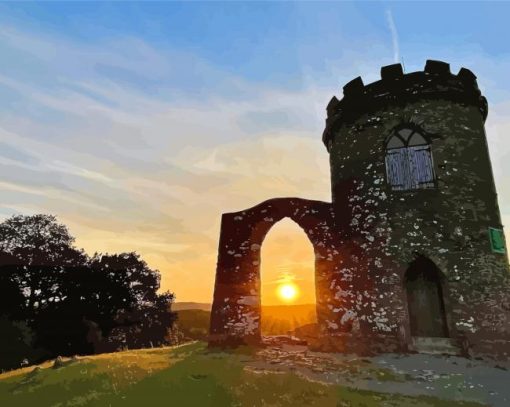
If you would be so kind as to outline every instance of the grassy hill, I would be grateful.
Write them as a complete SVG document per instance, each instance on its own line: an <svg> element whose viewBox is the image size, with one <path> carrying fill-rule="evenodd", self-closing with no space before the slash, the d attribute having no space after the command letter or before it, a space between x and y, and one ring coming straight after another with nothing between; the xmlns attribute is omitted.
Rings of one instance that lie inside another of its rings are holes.
<svg viewBox="0 0 510 407"><path fill-rule="evenodd" d="M230 353L208 351L205 344L199 342L176 347L129 351L83 357L64 361L61 367L55 368L49 363L34 367L21 369L0 375L0 406L12 407L87 406L167 406L190 407L216 406L220 407L269 406L360 406L449 406L480 406L479 404L450 400L446 401L426 396L407 396L355 389L343 386L312 381L293 372L280 372L246 368L257 358L253 352L246 349Z"/></svg>

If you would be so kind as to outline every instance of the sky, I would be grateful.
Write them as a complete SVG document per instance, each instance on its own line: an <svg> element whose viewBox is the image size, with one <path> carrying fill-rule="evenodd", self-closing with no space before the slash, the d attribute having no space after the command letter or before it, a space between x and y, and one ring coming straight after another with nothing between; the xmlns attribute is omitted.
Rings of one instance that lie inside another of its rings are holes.
<svg viewBox="0 0 510 407"><path fill-rule="evenodd" d="M381 66L402 61L406 72L422 70L427 59L448 61L454 74L464 65L477 75L480 88L490 103L486 129L503 224L510 228L510 47L510 3L504 2L212 2L156 3L0 2L0 220L15 214L51 213L68 226L77 244L89 253L135 251L162 274L162 289L173 291L178 301L212 301L221 213L242 210L272 197L291 196L330 201L328 154L320 140L326 115L325 108L333 94L340 98L343 84L360 75L366 84L378 79ZM292 221L284 220L272 228L262 249L263 303L278 303L275 287L290 275L301 288L299 302L313 302L313 250L304 233Z"/></svg>

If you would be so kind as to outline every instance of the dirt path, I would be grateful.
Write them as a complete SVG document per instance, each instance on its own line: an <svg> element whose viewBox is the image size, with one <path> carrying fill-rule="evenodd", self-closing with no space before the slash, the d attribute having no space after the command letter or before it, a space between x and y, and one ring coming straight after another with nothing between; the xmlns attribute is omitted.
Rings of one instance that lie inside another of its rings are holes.
<svg viewBox="0 0 510 407"><path fill-rule="evenodd" d="M425 395L454 400L476 401L490 406L501 407L510 407L510 373L509 366L495 366L484 362L457 357L426 355L422 354L404 355L387 354L383 356L371 357L360 357L351 355L310 352L306 346L286 345L274 345L266 348L258 352L254 361L247 363L246 369L257 371L292 371L310 380L343 385L355 388L408 395Z"/></svg>

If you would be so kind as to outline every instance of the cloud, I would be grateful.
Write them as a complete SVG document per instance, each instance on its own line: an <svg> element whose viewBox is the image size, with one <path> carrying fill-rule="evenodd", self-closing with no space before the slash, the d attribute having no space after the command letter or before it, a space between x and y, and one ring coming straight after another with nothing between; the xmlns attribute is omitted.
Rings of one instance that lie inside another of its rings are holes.
<svg viewBox="0 0 510 407"><path fill-rule="evenodd" d="M203 285L198 295L206 301L212 293L221 213L246 208L278 195L295 195L327 200L329 193L327 155L319 136L324 119L310 105L325 105L330 95L327 90L282 91L275 87L259 86L220 72L194 56L176 57L179 52L155 50L143 43L129 39L94 47L71 43L60 38L34 37L24 32L5 30L0 33L0 38L13 55L29 55L45 70L45 76L41 82L25 80L22 65L18 71L0 71L0 84L23 101L23 105L0 111L0 143L7 147L0 160L3 203L0 214L7 216L13 211L26 213L46 212L55 214L70 227L79 245L91 253L98 251L114 252L136 250L153 266L162 270L162 288L176 290L180 298L196 298L198 287L189 285L189 273L198 274ZM180 74L171 65L173 59L193 67L197 76L214 76L225 88L219 92L215 84L207 95L193 95L180 95L184 90L174 86ZM155 77L161 83L161 94L139 87L143 75ZM121 78L111 69L94 69L98 64L115 66ZM233 94L236 90L251 96L248 100ZM163 73L168 70L178 77L168 80ZM131 58L125 56L126 48L132 49ZM305 161L308 169L304 175L301 167ZM187 63L192 58L198 64Z"/></svg>
<svg viewBox="0 0 510 407"><path fill-rule="evenodd" d="M396 26L394 22L392 11L388 8L386 11L386 16L388 25L391 33L392 39L393 55L394 63L399 63L400 61L400 54L399 45L398 34Z"/></svg>
<svg viewBox="0 0 510 407"><path fill-rule="evenodd" d="M196 55L179 50L155 47L135 38L122 38L98 44L84 44L59 37L37 35L10 27L0 29L0 51L5 51L10 63L0 67L0 88L9 92L0 92L0 152L0 191L2 195L1 215L43 212L55 214L70 227L79 245L89 251L139 251L152 267L160 268L163 288L176 291L179 300L210 301L213 287L221 214L250 207L266 199L278 196L298 196L311 199L330 200L328 155L320 140L325 118L325 107L332 95L339 92L333 88L362 73L366 82L377 79L379 66L374 66L374 60L383 61L388 49L383 43L370 43L371 52L345 49L340 59L330 58L322 72L304 68L303 86L293 90L238 77L216 67ZM508 142L509 123L506 118L509 107L502 102L490 110L487 130L504 219L509 219L510 207ZM389 12L392 29L394 56L398 61L398 36ZM492 62L479 58L476 62L481 71Z"/></svg>

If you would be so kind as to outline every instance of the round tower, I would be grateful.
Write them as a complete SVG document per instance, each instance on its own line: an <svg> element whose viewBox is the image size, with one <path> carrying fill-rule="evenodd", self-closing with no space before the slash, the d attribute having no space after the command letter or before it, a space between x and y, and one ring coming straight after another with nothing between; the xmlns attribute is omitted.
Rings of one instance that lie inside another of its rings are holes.
<svg viewBox="0 0 510 407"><path fill-rule="evenodd" d="M489 107L477 85L476 76L465 67L453 75L447 63L428 60L423 71L404 74L400 63L381 68L381 80L367 85L358 77L344 86L342 99L332 98L327 107L327 117L323 140L330 155L332 200L336 221L343 231L345 271L352 275L352 315L362 322L364 334L395 336L402 347L439 346L475 353L509 353L510 327L509 268L484 126Z"/></svg>

